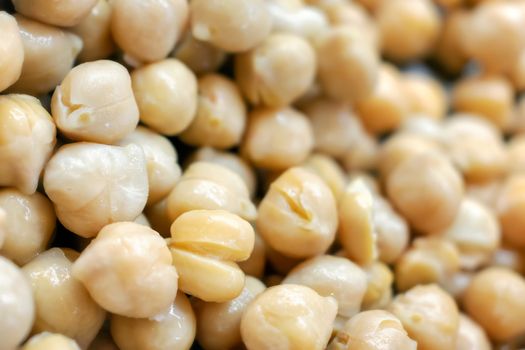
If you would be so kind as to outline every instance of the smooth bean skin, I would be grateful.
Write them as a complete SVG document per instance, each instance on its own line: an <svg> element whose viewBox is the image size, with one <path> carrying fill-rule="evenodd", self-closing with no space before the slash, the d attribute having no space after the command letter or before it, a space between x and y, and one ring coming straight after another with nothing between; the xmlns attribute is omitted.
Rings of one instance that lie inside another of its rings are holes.
<svg viewBox="0 0 525 350"><path fill-rule="evenodd" d="M22 40L17 23L14 17L5 12L1 11L0 14L0 29L2 33L5 33L0 44L0 92L4 90L16 82L20 76L24 59L24 52Z"/></svg>

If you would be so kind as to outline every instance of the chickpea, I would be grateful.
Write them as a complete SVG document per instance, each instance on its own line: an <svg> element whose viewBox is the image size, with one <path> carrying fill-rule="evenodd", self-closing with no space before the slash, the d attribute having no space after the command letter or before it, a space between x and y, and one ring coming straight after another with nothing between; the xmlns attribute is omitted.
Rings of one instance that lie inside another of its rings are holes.
<svg viewBox="0 0 525 350"><path fill-rule="evenodd" d="M201 41L197 39L188 31L176 48L172 56L178 59L182 62L196 74L212 73L222 66L226 59L226 53L223 51L207 42Z"/></svg>
<svg viewBox="0 0 525 350"><path fill-rule="evenodd" d="M75 341L61 334L50 333L48 332L43 332L32 337L25 343L21 350L45 350L49 349L58 350L79 350L81 349Z"/></svg>
<svg viewBox="0 0 525 350"><path fill-rule="evenodd" d="M21 266L27 263L39 253L45 250L55 229L56 218L52 204L45 196L37 192L31 195L26 195L14 189L5 188L0 191L0 207L4 212L4 223L3 227L5 235L4 243L0 250L0 254L10 259L14 262Z"/></svg>
<svg viewBox="0 0 525 350"><path fill-rule="evenodd" d="M502 231L503 239L512 245L521 248L525 246L525 237L523 234L523 229L525 226L525 219L523 215L523 209L525 205L525 174L514 174L505 180L497 198L496 205L496 212L498 216Z"/></svg>
<svg viewBox="0 0 525 350"><path fill-rule="evenodd" d="M438 120L443 119L447 111L447 97L446 92L439 81L429 76L410 74L405 74L402 78L402 82L408 103L410 112L414 114L418 114L426 116L430 118Z"/></svg>
<svg viewBox="0 0 525 350"><path fill-rule="evenodd" d="M238 215L247 220L254 220L257 215L257 211L250 199L247 187L238 174L224 166L208 162L195 162L188 167L167 198L167 210L168 216L172 221L185 212L196 209L221 209L229 211Z"/></svg>
<svg viewBox="0 0 525 350"><path fill-rule="evenodd" d="M525 312L525 303L522 296L525 292L525 282L521 276L514 272L505 268L497 267L490 267L476 274L467 289L463 298L465 309L469 316L481 326L482 326L490 338L497 341L504 341L509 340L520 334L525 330L525 326L521 321Z"/></svg>
<svg viewBox="0 0 525 350"><path fill-rule="evenodd" d="M164 237L170 237L170 228L173 221L168 217L167 210L167 198L163 198L163 199L156 203L149 206L144 209L144 213L150 224L152 229L153 229Z"/></svg>
<svg viewBox="0 0 525 350"><path fill-rule="evenodd" d="M71 272L72 266L79 254L73 250L53 248L40 254L30 262L24 266L22 270L30 280L36 307L36 315L32 330L33 334L45 331L58 332L75 340L82 348L86 348L95 337L102 326L105 318L105 311L93 301L88 292L80 282L73 278Z"/></svg>
<svg viewBox="0 0 525 350"><path fill-rule="evenodd" d="M328 348L328 350L371 350L396 349L417 350L417 343L409 337L399 319L389 312L381 310L371 310L362 312L354 316L345 324L343 329L335 334L336 336Z"/></svg>
<svg viewBox="0 0 525 350"><path fill-rule="evenodd" d="M377 139L364 130L359 122L356 132L355 139L350 149L348 149L341 160L345 169L348 171L359 171L372 170L376 168L378 164L379 146Z"/></svg>
<svg viewBox="0 0 525 350"><path fill-rule="evenodd" d="M190 3L192 17L191 22L191 28L193 36L197 39L203 41L208 42L221 49L230 52L241 52L249 50L261 43L270 33L272 25L272 19L264 1L262 0L253 0L249 1L239 0L195 0Z"/></svg>
<svg viewBox="0 0 525 350"><path fill-rule="evenodd" d="M361 308L361 304L367 288L367 277L363 270L358 266L346 258L327 255L322 255L307 260L294 267L283 281L282 284L292 284L303 285L311 288L322 296L331 296L335 298L338 304L338 315L345 317L351 317L359 312Z"/></svg>
<svg viewBox="0 0 525 350"><path fill-rule="evenodd" d="M311 171L322 179L330 189L337 202L343 193L346 184L345 173L339 165L333 158L320 154L313 154L301 165L306 169Z"/></svg>
<svg viewBox="0 0 525 350"><path fill-rule="evenodd" d="M410 224L419 231L426 234L445 228L452 223L459 209L464 190L462 179L449 161L437 154L431 153L421 153L402 161L389 175L386 182L386 189L390 200Z"/></svg>
<svg viewBox="0 0 525 350"><path fill-rule="evenodd" d="M196 329L196 319L193 310L189 301L184 293L178 292L174 302L165 310L153 317L140 319L116 315L113 315L111 319L111 333L114 340L121 350L128 350L141 348L144 349L157 350L172 349L189 350L195 337Z"/></svg>
<svg viewBox="0 0 525 350"><path fill-rule="evenodd" d="M443 21L443 27L439 38L435 46L433 56L441 68L448 74L459 75L462 71L468 60L468 58L464 50L462 42L463 33L469 31L468 26L468 12L460 9L457 9L447 14Z"/></svg>
<svg viewBox="0 0 525 350"><path fill-rule="evenodd" d="M87 16L75 26L71 28L71 31L79 36L83 42L83 47L78 56L79 62L85 62L105 59L115 52L116 47L111 34L111 20L112 8L107 0L97 0L95 5Z"/></svg>
<svg viewBox="0 0 525 350"><path fill-rule="evenodd" d="M234 299L230 301L222 303L209 303L197 301L195 305L198 322L197 323L197 340L204 350L213 350L232 349L238 346L242 343L240 328L242 314L252 300L266 289L265 285L257 279L252 277L246 277L245 285L240 295Z"/></svg>
<svg viewBox="0 0 525 350"><path fill-rule="evenodd" d="M28 195L32 194L36 191L40 175L44 166L51 154L56 141L56 129L51 117L36 98L26 95L12 95L0 95L0 186L11 186Z"/></svg>
<svg viewBox="0 0 525 350"><path fill-rule="evenodd" d="M59 149L46 165L43 183L46 193L54 204L57 217L66 228L80 236L88 238L93 237L107 224L120 221L133 220L141 213L146 203L148 195L148 181L146 163L142 149L134 144L124 147L87 143L76 143L63 146Z"/></svg>
<svg viewBox="0 0 525 350"><path fill-rule="evenodd" d="M73 140L112 144L119 141L132 132L137 126L139 119L139 113L131 85L131 80L126 68L115 62L107 60L103 60L81 64L73 68L54 92L51 104L52 114L59 130L67 137Z"/></svg>
<svg viewBox="0 0 525 350"><path fill-rule="evenodd" d="M191 145L202 146L209 146L222 149L230 148L239 144L245 129L247 112L245 105L240 92L236 85L230 80L222 75L214 74L209 74L200 78L198 82L198 88L199 92L196 116L190 124L179 137L184 142Z"/></svg>
<svg viewBox="0 0 525 350"><path fill-rule="evenodd" d="M460 314L459 322L459 326L456 345L455 350L491 350L492 348L491 344L484 330L475 322L467 316L463 314Z"/></svg>
<svg viewBox="0 0 525 350"><path fill-rule="evenodd" d="M197 108L197 80L194 74L182 63L175 59L166 59L134 70L131 74L133 90L139 108L141 121L149 127L162 134L170 136L180 133L190 125L195 116Z"/></svg>
<svg viewBox="0 0 525 350"><path fill-rule="evenodd" d="M255 105L265 105L271 107L282 107L288 105L305 93L314 80L316 69L316 56L314 50L307 41L299 36L291 34L271 34L262 43L250 51L235 56L235 74L236 80L241 90L248 101Z"/></svg>
<svg viewBox="0 0 525 350"><path fill-rule="evenodd" d="M380 196L376 195L374 199L373 212L372 211L374 229L377 235L377 242L378 258L385 263L393 263L398 259L408 246L410 236L408 226L404 218L396 213L388 201Z"/></svg>
<svg viewBox="0 0 525 350"><path fill-rule="evenodd" d="M302 163L309 155L314 145L314 137L312 128L307 118L302 114L293 109L289 108L276 109L274 108L259 108L252 111L249 116L247 128L241 148L241 153L257 167L273 170L282 170Z"/></svg>
<svg viewBox="0 0 525 350"><path fill-rule="evenodd" d="M143 62L153 62L161 60L167 57L174 47L187 23L189 15L188 4L186 0L112 0L111 31L114 39L118 46L123 50L129 61L136 63Z"/></svg>
<svg viewBox="0 0 525 350"><path fill-rule="evenodd" d="M329 340L332 329L332 323L336 316L337 310L337 304L332 297L322 297L310 288L297 285L288 284L269 288L254 299L244 311L241 322L241 333L243 341L248 350L279 349L305 349L320 350L325 348Z"/></svg>
<svg viewBox="0 0 525 350"><path fill-rule="evenodd" d="M18 26L15 18L10 15L6 12L0 10L0 30L3 34L0 46L0 92L4 90L16 82L20 77L24 60L24 49L22 40Z"/></svg>
<svg viewBox="0 0 525 350"><path fill-rule="evenodd" d="M422 137L427 139L427 141L431 141L438 146L444 144L444 138L443 125L440 120L432 119L426 116L417 114L413 114L407 119L403 123L398 130L398 134L409 134ZM392 136L389 140L394 138Z"/></svg>
<svg viewBox="0 0 525 350"><path fill-rule="evenodd" d="M255 234L254 247L252 252L250 256L247 260L237 263L241 269L246 275L250 275L256 277L260 279L263 277L266 263L266 247L264 242L260 235Z"/></svg>
<svg viewBox="0 0 525 350"><path fill-rule="evenodd" d="M68 0L60 0L51 2L44 0L13 0L13 3L17 12L29 18L51 25L63 27L71 27L81 22L90 12L97 2L97 0L84 0L80 1Z"/></svg>
<svg viewBox="0 0 525 350"><path fill-rule="evenodd" d="M525 173L525 135L517 135L512 138L508 144L507 150L509 159L509 169L511 173Z"/></svg>
<svg viewBox="0 0 525 350"><path fill-rule="evenodd" d="M259 214L257 218L257 229L268 245L282 254L295 258L305 258L324 253L334 241L337 227L337 215L336 202L329 188L319 177L304 169L296 167L286 171L273 182L259 206Z"/></svg>
<svg viewBox="0 0 525 350"><path fill-rule="evenodd" d="M393 273L387 265L377 261L363 268L367 276L367 288L362 303L362 310L383 309L392 301L392 286L394 278Z"/></svg>
<svg viewBox="0 0 525 350"><path fill-rule="evenodd" d="M366 98L373 93L379 74L379 60L377 52L369 43L362 39L361 34L350 28L342 26L330 29L327 33L320 38L317 46L318 74L322 88L327 95L332 98L353 103L357 102Z"/></svg>
<svg viewBox="0 0 525 350"><path fill-rule="evenodd" d="M82 40L76 35L55 27L37 22L23 17L19 15L14 15L18 24L24 50L24 60L20 77L17 82L10 87L9 91L34 95L47 93L56 87L64 78L71 69L77 56L83 47ZM48 2L44 0L39 2L48 4Z"/></svg>
<svg viewBox="0 0 525 350"><path fill-rule="evenodd" d="M151 317L166 309L175 298L177 290L177 272L172 263L171 255L165 242L159 234L148 227L130 222L120 222L104 226L97 236L82 253L72 266L72 276L81 282L96 302L105 309L113 313L124 316L138 318Z"/></svg>
<svg viewBox="0 0 525 350"><path fill-rule="evenodd" d="M10 350L16 348L25 338L28 335L33 323L35 310L31 286L27 278L19 268L9 260L0 255L0 295L3 295L0 299L0 313L2 316L0 319L0 338L2 341L0 344L0 349L5 350Z"/></svg>
<svg viewBox="0 0 525 350"><path fill-rule="evenodd" d="M135 144L141 147L144 152L148 176L148 182L149 192L147 205L151 205L158 202L168 195L181 175L181 170L177 162L178 157L175 149L168 139L144 127L140 126L119 143L123 146L131 144Z"/></svg>
<svg viewBox="0 0 525 350"><path fill-rule="evenodd" d="M430 285L416 286L404 293L398 295L387 309L399 319L410 337L416 341L420 350L443 350L455 348L459 324L459 314L457 306L452 298L438 286L432 284Z"/></svg>

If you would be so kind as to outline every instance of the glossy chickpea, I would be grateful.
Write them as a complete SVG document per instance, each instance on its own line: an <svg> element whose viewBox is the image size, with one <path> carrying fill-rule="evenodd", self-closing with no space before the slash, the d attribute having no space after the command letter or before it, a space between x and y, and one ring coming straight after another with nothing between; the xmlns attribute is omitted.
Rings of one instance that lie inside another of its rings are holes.
<svg viewBox="0 0 525 350"><path fill-rule="evenodd" d="M197 88L197 80L194 74L182 63L175 59L166 59L134 70L131 74L133 90L139 108L141 121L149 127L162 134L171 136L180 133L190 125L196 114L198 97Z"/></svg>
<svg viewBox="0 0 525 350"><path fill-rule="evenodd" d="M0 11L0 31L4 34L0 46L0 92L4 90L16 82L19 78L21 73L24 60L24 49L22 39L16 20L6 12Z"/></svg>
<svg viewBox="0 0 525 350"><path fill-rule="evenodd" d="M58 333L42 332L44 333L37 334L30 338L24 345L20 350L45 350L49 349L58 350L79 350L81 349L78 345L74 340L63 335Z"/></svg>
<svg viewBox="0 0 525 350"><path fill-rule="evenodd" d="M416 341L418 345L418 349L425 350L442 350L451 349L455 347L459 325L459 314L457 306L452 298L438 286L431 284L432 285L417 286L402 294L399 294L390 305L388 310L399 319L410 337Z"/></svg>
<svg viewBox="0 0 525 350"><path fill-rule="evenodd" d="M34 95L47 93L56 87L64 78L71 69L77 56L83 47L82 40L76 35L55 27L37 22L26 18L17 14L15 17L19 27L24 49L24 61L20 77L15 84L11 86L9 91Z"/></svg>
<svg viewBox="0 0 525 350"><path fill-rule="evenodd" d="M339 164L331 157L321 154L313 154L301 165L305 168L311 171L320 177L330 189L337 202L343 193L346 183L345 173Z"/></svg>
<svg viewBox="0 0 525 350"><path fill-rule="evenodd" d="M383 309L392 301L392 288L394 277L393 273L387 265L377 261L363 268L367 276L367 288L362 303L362 310Z"/></svg>
<svg viewBox="0 0 525 350"><path fill-rule="evenodd" d="M522 277L516 273L504 268L498 267L490 267L476 274L466 291L463 299L466 312L475 321L484 328L491 339L502 342L503 341L509 340L523 332L525 328L521 320L525 311L525 303L522 296L525 291L525 282Z"/></svg>
<svg viewBox="0 0 525 350"><path fill-rule="evenodd" d="M492 348L491 344L483 328L467 316L463 314L460 314L458 333L455 350L491 350Z"/></svg>
<svg viewBox="0 0 525 350"><path fill-rule="evenodd" d="M265 269L266 263L266 247L264 242L260 235L255 234L254 247L252 252L249 258L245 261L237 262L242 271L247 275L253 276L260 279L263 277Z"/></svg>
<svg viewBox="0 0 525 350"><path fill-rule="evenodd" d="M43 184L46 193L53 203L57 216L62 224L74 233L87 238L95 236L102 227L109 223L128 220L132 221L141 213L146 203L148 195L148 177L144 153L139 146L131 145L124 147L87 143L76 143L63 146L59 149L46 165Z"/></svg>
<svg viewBox="0 0 525 350"><path fill-rule="evenodd" d="M302 114L291 108L259 108L253 110L249 115L247 128L241 148L241 153L251 162L257 167L273 170L282 170L300 164L307 158L314 146L314 137L312 128L307 118Z"/></svg>
<svg viewBox="0 0 525 350"><path fill-rule="evenodd" d="M434 48L433 57L439 65L446 73L456 75L461 73L468 60L467 54L464 51L462 41L463 32L468 30L467 21L469 17L467 11L459 10L454 10L443 18L443 28Z"/></svg>
<svg viewBox="0 0 525 350"><path fill-rule="evenodd" d="M31 194L36 191L40 175L51 154L56 142L56 129L51 117L36 98L26 95L12 95L0 95L0 122L2 126L0 130L0 186L12 186L26 194Z"/></svg>
<svg viewBox="0 0 525 350"><path fill-rule="evenodd" d="M111 333L115 342L121 350L131 350L139 348L155 350L172 349L186 350L190 349L195 337L196 331L196 318L191 305L185 294L179 292L174 301L167 309L152 317L139 319L116 315L113 315L111 319Z"/></svg>
<svg viewBox="0 0 525 350"><path fill-rule="evenodd" d="M525 174L514 174L507 178L503 183L496 201L496 212L498 216L502 231L502 235L503 239L512 245L518 247L525 247L525 237L523 234L523 227L525 227L525 219L523 215L523 209L525 206Z"/></svg>
<svg viewBox="0 0 525 350"><path fill-rule="evenodd" d="M332 329L332 324L337 312L337 304L332 297L322 297L310 288L302 286L288 284L269 288L254 299L244 311L241 322L241 333L243 342L249 350L261 350L270 348L277 349L305 349L320 350L325 348L329 340Z"/></svg>
<svg viewBox="0 0 525 350"><path fill-rule="evenodd" d="M230 80L224 76L216 74L208 74L201 77L198 81L198 94L197 111L195 117L191 123L179 137L184 142L191 145L200 146L208 146L220 149L225 149L230 148L239 144L245 129L247 113L245 105L238 87Z"/></svg>
<svg viewBox="0 0 525 350"><path fill-rule="evenodd" d="M150 0L145 2L140 0L114 0L112 4L111 32L116 43L125 52L125 59L136 65L142 62L153 62L161 60L167 57L174 47L187 23L189 15L188 4L186 0Z"/></svg>
<svg viewBox="0 0 525 350"><path fill-rule="evenodd" d="M68 0L60 0L51 2L44 0L14 0L13 3L17 12L29 18L55 26L66 27L74 26L80 22L87 16L88 16L91 10L96 4L98 0L84 0L80 1Z"/></svg>
<svg viewBox="0 0 525 350"><path fill-rule="evenodd" d="M185 64L196 74L211 73L219 69L225 61L227 56L225 52L207 42L198 40L188 31L176 48L172 55L174 57L178 59Z"/></svg>
<svg viewBox="0 0 525 350"><path fill-rule="evenodd" d="M404 88L404 92L409 106L410 113L423 115L433 119L439 120L442 119L447 111L448 104L446 91L438 80L429 76L414 74L405 74L402 78L402 84Z"/></svg>
<svg viewBox="0 0 525 350"><path fill-rule="evenodd" d="M148 206L158 202L168 195L181 175L181 170L177 162L178 157L175 149L168 139L152 131L145 127L139 126L119 143L123 146L131 144L139 145L144 152L148 176L148 185L149 191L147 204Z"/></svg>
<svg viewBox="0 0 525 350"><path fill-rule="evenodd" d="M273 182L259 206L259 214L257 218L257 229L268 245L279 252L289 257L300 258L310 257L325 252L334 240L337 227L337 212L335 199L329 188L319 177L304 169L296 167L286 171Z"/></svg>

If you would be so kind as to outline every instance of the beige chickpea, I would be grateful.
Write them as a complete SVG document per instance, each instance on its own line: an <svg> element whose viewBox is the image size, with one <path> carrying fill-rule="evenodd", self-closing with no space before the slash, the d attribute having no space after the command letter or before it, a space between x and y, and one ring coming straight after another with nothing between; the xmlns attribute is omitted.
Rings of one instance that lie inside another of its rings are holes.
<svg viewBox="0 0 525 350"><path fill-rule="evenodd" d="M44 331L59 333L72 338L83 348L87 347L95 337L102 326L105 318L105 311L95 303L81 283L72 277L71 267L79 254L73 250L53 248L40 254L30 262L24 266L22 270L30 280L36 307L36 315L32 331L33 335Z"/></svg>
<svg viewBox="0 0 525 350"><path fill-rule="evenodd" d="M328 350L373 350L394 349L417 350L417 343L410 338L399 319L389 312L381 310L363 311L348 320L341 331L337 332L335 337L328 348Z"/></svg>
<svg viewBox="0 0 525 350"><path fill-rule="evenodd" d="M45 350L49 349L58 350L79 350L81 349L75 341L75 340L61 334L55 333L44 332L35 335L28 340L20 350Z"/></svg>
<svg viewBox="0 0 525 350"><path fill-rule="evenodd" d="M364 271L358 266L346 258L327 255L322 255L307 260L294 267L282 282L282 284L292 284L303 285L311 288L322 296L329 296L334 297L338 304L338 315L348 318L356 314L360 311L363 298L367 289L367 277Z"/></svg>
<svg viewBox="0 0 525 350"><path fill-rule="evenodd" d="M458 211L464 191L464 186L460 176L447 159L440 155L432 153L421 153L402 161L387 178L386 185L388 196L392 203L414 228L423 233L427 234L444 228L452 223Z"/></svg>
<svg viewBox="0 0 525 350"><path fill-rule="evenodd" d="M251 112L248 119L248 124L241 148L241 153L257 167L273 170L282 170L302 163L308 156L312 150L314 145L314 137L312 128L308 120L302 113L290 108L258 108Z"/></svg>
<svg viewBox="0 0 525 350"><path fill-rule="evenodd" d="M102 60L80 64L73 68L54 92L51 104L52 115L61 133L72 140L105 143L111 144L120 141L135 129L139 120L139 111L133 93L130 76L125 67L115 62L107 60Z"/></svg>
<svg viewBox="0 0 525 350"><path fill-rule="evenodd" d="M182 63L175 59L166 59L134 70L131 74L133 89L140 113L140 120L149 127L162 134L171 136L180 133L189 126L196 114L198 97L197 88L197 80L194 74Z"/></svg>
<svg viewBox="0 0 525 350"><path fill-rule="evenodd" d="M525 218L523 215L523 209L525 206L525 174L514 174L505 180L497 197L496 204L496 212L498 216L502 231L502 235L503 239L512 245L518 247L525 247L525 237L523 234L523 229L525 226Z"/></svg>
<svg viewBox="0 0 525 350"><path fill-rule="evenodd" d="M296 349L303 349L320 350L325 348L329 340L332 329L332 324L337 314L337 303L332 297L322 297L308 287L289 284L269 288L254 299L244 311L241 322L241 331L242 339L248 350L261 350L270 348L275 350Z"/></svg>
<svg viewBox="0 0 525 350"><path fill-rule="evenodd" d="M3 316L0 319L0 339L2 339L0 346L0 350L11 350L16 348L25 338L29 333L33 324L35 309L31 286L28 279L16 265L4 257L0 256L0 294L2 297L0 300L0 314Z"/></svg>
<svg viewBox="0 0 525 350"><path fill-rule="evenodd" d="M10 259L14 262L22 266L28 262L39 253L45 250L55 229L56 219L52 204L45 196L37 192L31 195L26 195L14 189L5 188L0 191L0 206L4 211L5 214L3 227L5 235L4 243L0 250L0 254Z"/></svg>
<svg viewBox="0 0 525 350"><path fill-rule="evenodd" d="M512 271L505 268L497 267L491 267L480 272L475 275L466 291L463 299L466 313L475 321L484 328L490 338L501 342L512 338L522 333L525 327L521 321L525 312L525 303L522 296L525 292L525 283L523 277Z"/></svg>
<svg viewBox="0 0 525 350"><path fill-rule="evenodd" d="M379 59L376 51L369 42L363 40L359 33L353 29L342 26L333 28L320 38L316 48L317 52L318 66L318 76L322 87L325 93L330 97L352 103L362 100L371 95L378 80L379 70Z"/></svg>
<svg viewBox="0 0 525 350"><path fill-rule="evenodd" d="M159 61L167 57L174 47L187 23L189 14L188 4L186 0L112 0L111 32L116 43L125 52L125 58L134 63Z"/></svg>
<svg viewBox="0 0 525 350"><path fill-rule="evenodd" d="M423 115L436 120L442 119L446 114L448 106L446 91L438 80L429 76L414 74L404 74L402 78L402 83L404 91L409 107L410 113Z"/></svg>
<svg viewBox="0 0 525 350"><path fill-rule="evenodd" d="M12 95L0 95L0 122L2 126L0 130L0 186L12 186L26 194L31 194L36 191L40 175L51 154L56 142L56 129L51 117L36 98L26 95Z"/></svg>
<svg viewBox="0 0 525 350"><path fill-rule="evenodd" d="M167 198L167 210L168 216L172 221L185 212L196 209L221 209L229 211L238 215L247 220L254 220L257 215L257 211L250 199L248 190L241 177L227 167L209 162L195 162L188 167Z"/></svg>
<svg viewBox="0 0 525 350"><path fill-rule="evenodd" d="M172 349L189 350L194 340L196 332L196 318L191 305L185 294L179 291L174 301L167 309L152 317L139 319L116 315L113 315L111 319L111 333L115 342L121 350L145 349L156 350Z"/></svg>
<svg viewBox="0 0 525 350"><path fill-rule="evenodd" d="M158 232L161 236L166 237L170 237L170 228L173 221L168 217L167 208L167 200L168 199L164 198L156 203L149 206L144 209L144 214L150 224L151 228Z"/></svg>
<svg viewBox="0 0 525 350"><path fill-rule="evenodd" d="M235 56L235 78L241 90L248 101L254 105L265 105L271 107L282 107L288 105L305 93L314 80L316 69L316 56L314 50L306 40L296 35L279 33L270 35L260 44L250 51Z"/></svg>
<svg viewBox="0 0 525 350"><path fill-rule="evenodd" d="M455 350L491 350L492 348L491 344L483 328L467 316L463 314L460 314L459 322L459 326L456 345Z"/></svg>
<svg viewBox="0 0 525 350"><path fill-rule="evenodd" d="M467 23L468 23L468 12L460 9L456 9L443 18L443 28L434 48L433 57L442 69L448 74L459 75L468 61L468 58L464 50L462 42L463 33L469 30Z"/></svg>
<svg viewBox="0 0 525 350"><path fill-rule="evenodd" d="M59 28L44 24L16 15L15 17L19 27L24 49L24 61L20 77L16 83L11 86L9 91L35 95L47 93L56 87L64 78L71 69L76 58L83 46L82 41L77 35L68 32ZM48 1L38 1L43 3Z"/></svg>
<svg viewBox="0 0 525 350"><path fill-rule="evenodd" d="M181 175L181 170L177 162L178 157L175 149L168 139L145 127L139 126L119 143L123 146L133 144L140 146L144 152L148 176L149 192L147 204L148 206L158 202L168 195Z"/></svg>
<svg viewBox="0 0 525 350"><path fill-rule="evenodd" d="M270 33L272 25L272 19L264 1L260 0L245 1L241 0L197 0L191 2L190 6L191 10L191 28L193 36L197 39L202 41L209 42L219 48L229 52L240 52L249 50L261 43Z"/></svg>
<svg viewBox="0 0 525 350"><path fill-rule="evenodd" d="M4 90L16 82L20 77L24 60L24 49L22 40L16 20L6 12L0 11L0 30L3 34L2 40L0 44L0 92Z"/></svg>
<svg viewBox="0 0 525 350"><path fill-rule="evenodd" d="M443 350L452 349L455 347L459 325L459 314L457 306L452 298L438 286L431 284L432 285L417 286L402 294L399 294L390 305L388 310L396 316L401 322L410 337L416 341L420 350Z"/></svg>
<svg viewBox="0 0 525 350"><path fill-rule="evenodd" d="M337 212L335 199L329 188L319 177L305 169L295 167L286 171L273 182L259 206L259 214L257 218L257 229L268 245L284 255L295 258L305 258L324 253L334 241L337 227Z"/></svg>
<svg viewBox="0 0 525 350"><path fill-rule="evenodd" d="M376 169L378 164L379 150L379 144L377 139L371 135L362 127L360 122L356 128L355 139L351 147L346 151L341 160L345 169L348 171L364 171Z"/></svg>
<svg viewBox="0 0 525 350"><path fill-rule="evenodd" d="M392 301L392 287L394 276L392 272L388 266L381 262L377 261L363 268L367 276L367 288L362 303L362 310L383 309Z"/></svg>
<svg viewBox="0 0 525 350"><path fill-rule="evenodd" d="M44 177L44 189L54 205L57 216L62 224L71 231L83 237L89 238L94 236L107 224L120 221L133 220L141 213L146 203L148 195L148 182L147 167L143 151L138 145L129 145L124 147L87 143L75 143L61 147L50 160L46 166Z"/></svg>
<svg viewBox="0 0 525 350"><path fill-rule="evenodd" d="M85 249L80 256L74 263L72 269L72 276L81 282L95 301L106 310L119 315L136 318L151 317L164 310L172 303L176 296L178 275L176 270L172 263L171 254L164 240L159 234L148 227L130 222L120 222L104 226L97 236Z"/></svg>
<svg viewBox="0 0 525 350"><path fill-rule="evenodd" d="M313 154L301 165L306 169L311 171L322 179L330 189L337 202L343 193L346 183L345 173L339 164L331 157L321 154Z"/></svg>
<svg viewBox="0 0 525 350"><path fill-rule="evenodd" d="M376 195L374 199L373 212L373 221L374 229L377 235L377 242L378 258L382 261L390 264L395 262L403 253L407 247L409 242L410 236L408 225L404 218L397 213L395 211L387 200L380 196Z"/></svg>
<svg viewBox="0 0 525 350"><path fill-rule="evenodd" d="M252 253L248 259L244 261L238 262L240 269L247 275L253 276L257 278L263 278L266 262L266 247L264 242L260 235L255 234L254 247Z"/></svg>
<svg viewBox="0 0 525 350"><path fill-rule="evenodd" d="M182 141L188 144L198 146L209 146L221 149L225 149L230 148L239 144L245 129L247 113L245 105L238 87L230 80L224 76L217 74L208 74L201 77L198 81L198 94L197 111L195 117L189 126L179 136Z"/></svg>
<svg viewBox="0 0 525 350"><path fill-rule="evenodd" d="M29 18L51 25L63 27L68 27L76 25L89 15L92 8L96 6L97 0L84 0L80 1L68 0L60 0L51 2L44 0L14 0L13 3L17 12Z"/></svg>
<svg viewBox="0 0 525 350"><path fill-rule="evenodd" d="M240 295L234 299L230 301L222 303L209 303L196 300L195 307L197 318L197 340L204 350L215 350L230 349L234 348L242 343L240 328L241 319L243 312L254 298L266 289L265 285L257 279L252 277L246 277L245 285Z"/></svg>
<svg viewBox="0 0 525 350"><path fill-rule="evenodd" d="M509 171L512 173L525 173L525 135L518 134L512 138L508 144L507 150L508 154L509 162Z"/></svg>
<svg viewBox="0 0 525 350"><path fill-rule="evenodd" d="M200 74L211 73L217 70L225 61L227 56L225 52L207 42L196 39L191 33L191 31L187 31L186 35L185 35L177 46L172 56L178 59L185 64L196 74Z"/></svg>
<svg viewBox="0 0 525 350"><path fill-rule="evenodd" d="M94 61L106 58L115 52L116 48L111 33L111 17L112 9L108 0L97 0L96 4L91 10L89 14L75 26L71 28L71 31L79 36L83 42L83 47L78 56L78 60L82 62Z"/></svg>

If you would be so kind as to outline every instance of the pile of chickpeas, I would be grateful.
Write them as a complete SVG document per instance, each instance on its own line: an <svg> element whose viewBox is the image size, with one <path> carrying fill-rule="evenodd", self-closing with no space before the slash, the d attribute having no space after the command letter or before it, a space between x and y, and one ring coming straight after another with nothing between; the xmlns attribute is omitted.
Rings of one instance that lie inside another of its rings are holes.
<svg viewBox="0 0 525 350"><path fill-rule="evenodd" d="M0 350L242 350L516 350L525 345L525 0L0 0Z"/></svg>

